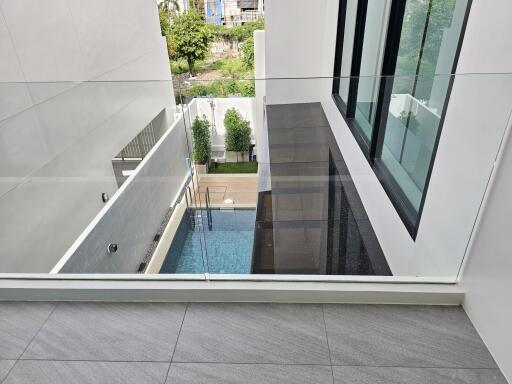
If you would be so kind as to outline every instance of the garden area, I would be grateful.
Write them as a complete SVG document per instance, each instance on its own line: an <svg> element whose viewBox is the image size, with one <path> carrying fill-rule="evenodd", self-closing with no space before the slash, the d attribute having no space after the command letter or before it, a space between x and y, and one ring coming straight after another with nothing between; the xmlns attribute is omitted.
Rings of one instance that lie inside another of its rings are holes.
<svg viewBox="0 0 512 384"><path fill-rule="evenodd" d="M260 19L237 26L231 27L206 23L204 15L201 11L201 7L192 7L187 11L182 13L174 11L164 1L159 7L161 31L167 42L170 65L178 102L187 97L204 96L217 98L230 96L255 97L254 72L254 50L253 31L264 29L264 20Z"/></svg>
<svg viewBox="0 0 512 384"><path fill-rule="evenodd" d="M253 173L254 174L258 172L258 163L254 161L252 162L228 163L211 163L208 173L213 174L249 174Z"/></svg>
<svg viewBox="0 0 512 384"><path fill-rule="evenodd" d="M257 161L250 161L251 137L251 129L249 121L244 119L236 108L229 108L224 115L225 137L225 153L223 158L212 163L211 124L206 115L196 116L193 121L192 128L193 155L196 171L200 174L211 173L218 174L251 173L257 173L258 169Z"/></svg>

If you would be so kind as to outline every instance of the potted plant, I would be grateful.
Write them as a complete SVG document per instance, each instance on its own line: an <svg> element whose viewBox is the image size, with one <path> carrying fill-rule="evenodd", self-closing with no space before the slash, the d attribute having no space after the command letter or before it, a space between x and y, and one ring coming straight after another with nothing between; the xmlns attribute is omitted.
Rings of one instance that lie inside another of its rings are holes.
<svg viewBox="0 0 512 384"><path fill-rule="evenodd" d="M198 174L203 174L207 173L211 156L210 125L208 120L205 115L195 117L192 126L193 150L193 156L196 170Z"/></svg>
<svg viewBox="0 0 512 384"><path fill-rule="evenodd" d="M251 137L251 130L249 121L242 118L240 113L236 108L231 108L226 111L224 118L225 138L226 162L232 162L247 161Z"/></svg>

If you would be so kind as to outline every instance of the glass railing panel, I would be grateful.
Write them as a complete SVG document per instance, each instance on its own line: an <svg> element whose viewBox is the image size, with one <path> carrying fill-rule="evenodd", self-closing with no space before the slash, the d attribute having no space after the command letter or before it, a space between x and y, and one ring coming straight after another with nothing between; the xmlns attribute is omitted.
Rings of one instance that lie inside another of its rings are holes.
<svg viewBox="0 0 512 384"><path fill-rule="evenodd" d="M176 107L171 82L160 81L106 82L5 83L0 85L1 99L9 102L1 104L0 209L3 218L0 233L2 244L0 251L1 273L137 274L146 271L158 239L163 235L162 226L183 194L190 175L188 140L183 115Z"/></svg>
<svg viewBox="0 0 512 384"><path fill-rule="evenodd" d="M2 85L2 101L26 91L30 100L25 103L21 97L1 105L0 204L1 273L50 273L57 275L124 274L174 279L205 279L295 275L314 280L326 276L357 279L417 277L428 279L453 279L457 275L468 248L509 119L512 102L512 75L440 75L408 79L404 77L232 79L209 80L187 79L179 81L52 83L15 83ZM377 84L385 89L374 108L371 140L379 139L368 156L353 130L358 120L343 116L332 93L333 83L340 81ZM402 84L415 84L423 93L422 99L405 91ZM410 219L416 226L414 236L405 221Z"/></svg>
<svg viewBox="0 0 512 384"><path fill-rule="evenodd" d="M191 80L181 85L181 91L187 103L188 117L187 121L193 138L193 160L196 171L195 177L199 201L199 210L202 222L202 238L205 244L206 261L209 273L246 274L250 272L256 212L258 178L257 174L255 126L262 123L262 116L256 114L255 90L255 80L223 80L205 81ZM241 124L243 132L234 132L226 127Z"/></svg>

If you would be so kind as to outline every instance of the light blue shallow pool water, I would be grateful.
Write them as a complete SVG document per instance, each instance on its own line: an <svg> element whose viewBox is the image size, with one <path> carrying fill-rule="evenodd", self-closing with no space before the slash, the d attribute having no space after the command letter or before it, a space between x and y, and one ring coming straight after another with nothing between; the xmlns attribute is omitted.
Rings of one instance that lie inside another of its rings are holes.
<svg viewBox="0 0 512 384"><path fill-rule="evenodd" d="M185 214L172 244L160 273L194 274L205 272L223 274L247 274L251 272L251 266L256 210L225 210L211 209L211 231L208 226L206 211L199 211L191 210L190 212L195 218L196 225L191 225L189 214ZM202 221L203 225L199 225Z"/></svg>

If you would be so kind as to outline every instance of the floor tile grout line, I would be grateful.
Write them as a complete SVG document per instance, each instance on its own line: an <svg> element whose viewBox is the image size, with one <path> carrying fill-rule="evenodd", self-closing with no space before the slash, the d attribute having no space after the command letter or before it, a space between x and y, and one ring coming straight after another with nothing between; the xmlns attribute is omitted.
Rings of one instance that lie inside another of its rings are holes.
<svg viewBox="0 0 512 384"><path fill-rule="evenodd" d="M47 322L56 309L59 304L57 303L50 303L54 306L53 307L45 319L27 344L26 346L21 353L15 360L15 362L9 370L4 378L0 383L1 384L5 382L5 381L11 373L17 364L22 358L24 354Z"/></svg>
<svg viewBox="0 0 512 384"><path fill-rule="evenodd" d="M383 368L418 369L438 369L461 370L479 370L500 371L500 367L495 367L491 368L487 367L464 367L428 366L414 366L392 365L354 365L332 364L333 367L358 368ZM185 364L189 365L198 364L221 365L251 365L274 366L304 366L329 367L329 364L313 363L281 363L259 362L226 362L184 361L173 361L174 364ZM27 362L79 362L102 363L137 363L160 364L169 364L169 360L104 360L76 359L37 359L31 358L29 359L21 359L18 361ZM0 359L4 361L17 361L19 360L7 359Z"/></svg>
<svg viewBox="0 0 512 384"><path fill-rule="evenodd" d="M10 374L14 368L18 361L17 358L15 361L14 359L14 364L9 368L5 376L0 382L0 384L4 383L7 378Z"/></svg>
<svg viewBox="0 0 512 384"><path fill-rule="evenodd" d="M182 328L184 323L188 308L190 303L187 303L185 309L180 326L176 340L171 357L167 371L167 372L165 376L164 384L167 383L168 378L173 361L174 355L176 351L181 333Z"/></svg>
<svg viewBox="0 0 512 384"><path fill-rule="evenodd" d="M21 361L34 362L42 361L43 362L72 362L111 363L143 363L168 364L169 360L107 360L103 359L99 360L83 359L43 359L32 358L28 359L21 359ZM223 365L258 365L281 366L324 366L328 368L329 364L311 363L286 363L240 362L215 362L193 361L172 361L176 364L200 364ZM8 361L13 359L2 359Z"/></svg>
<svg viewBox="0 0 512 384"><path fill-rule="evenodd" d="M325 320L325 305L323 304L321 304L322 315L324 326L324 331L325 333L327 346L329 355L330 367L331 371L332 381L333 384L335 383L334 376L332 361L331 351L328 337L326 321Z"/></svg>
<svg viewBox="0 0 512 384"><path fill-rule="evenodd" d="M19 356L17 360L25 360L21 358L23 357L23 356L26 352L35 339L46 324L56 309L59 305L59 303L53 303L54 306L42 324L32 338L23 351Z"/></svg>

